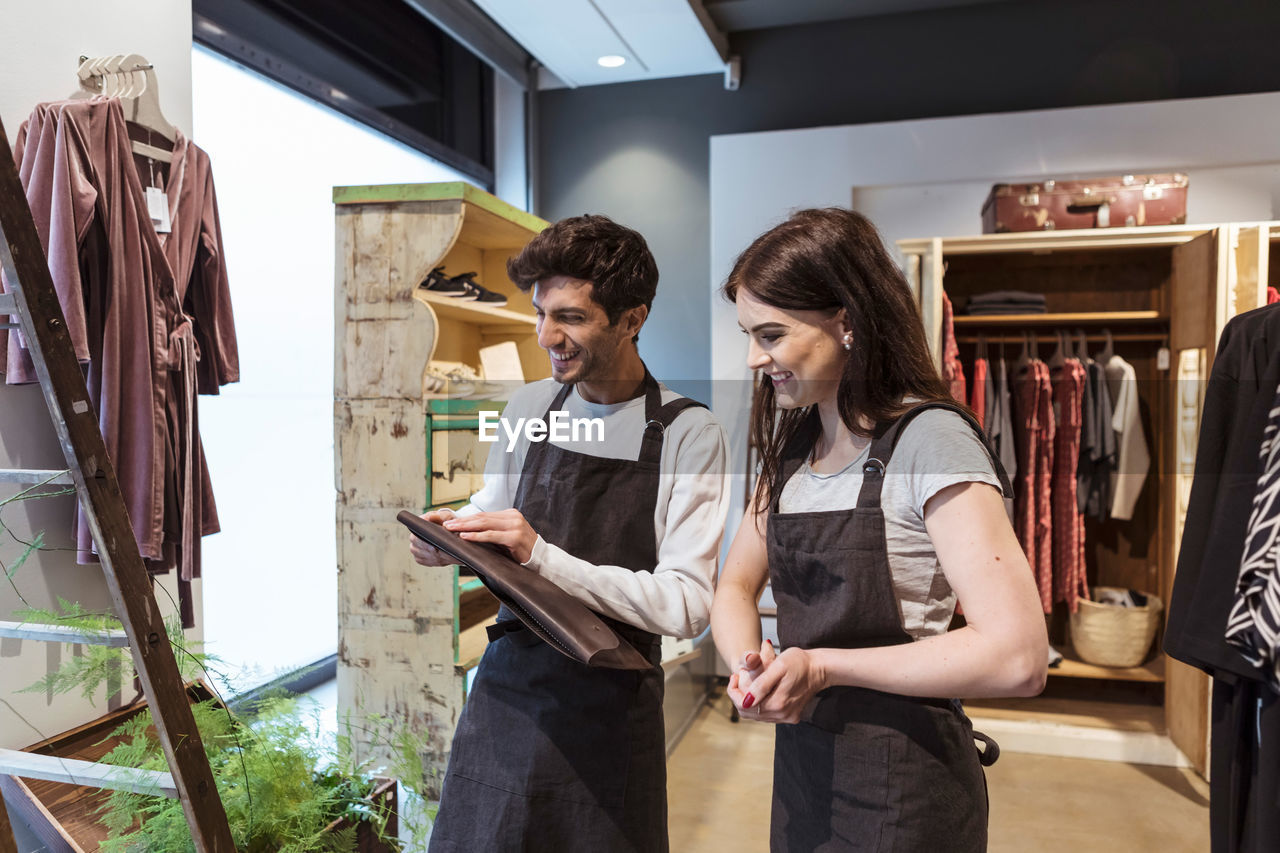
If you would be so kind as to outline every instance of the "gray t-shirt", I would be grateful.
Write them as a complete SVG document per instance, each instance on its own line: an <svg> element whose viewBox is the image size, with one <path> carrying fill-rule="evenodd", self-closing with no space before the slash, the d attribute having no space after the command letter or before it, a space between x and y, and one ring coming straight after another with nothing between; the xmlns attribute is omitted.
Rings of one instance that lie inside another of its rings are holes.
<svg viewBox="0 0 1280 853"><path fill-rule="evenodd" d="M946 632L952 619L957 599L944 575L923 520L925 503L939 491L956 483L979 482L1001 488L989 455L973 428L953 411L934 409L920 414L904 428L886 470L881 500L885 521L889 563L904 630L915 640ZM815 473L806 461L786 483L780 497L779 509L783 514L854 509L863 481L862 465L870 447L841 471L827 475Z"/></svg>

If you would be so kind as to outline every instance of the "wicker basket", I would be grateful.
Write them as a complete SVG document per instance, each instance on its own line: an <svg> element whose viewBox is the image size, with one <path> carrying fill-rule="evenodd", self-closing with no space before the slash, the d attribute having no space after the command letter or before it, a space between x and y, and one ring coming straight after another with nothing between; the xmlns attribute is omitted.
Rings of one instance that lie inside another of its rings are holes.
<svg viewBox="0 0 1280 853"><path fill-rule="evenodd" d="M1147 605L1140 607L1122 607L1080 598L1078 611L1070 615L1070 633L1075 652L1085 662L1101 666L1118 667L1136 667L1145 662L1159 624L1162 610L1162 602L1155 595L1147 595ZM1095 594L1108 588L1095 588Z"/></svg>

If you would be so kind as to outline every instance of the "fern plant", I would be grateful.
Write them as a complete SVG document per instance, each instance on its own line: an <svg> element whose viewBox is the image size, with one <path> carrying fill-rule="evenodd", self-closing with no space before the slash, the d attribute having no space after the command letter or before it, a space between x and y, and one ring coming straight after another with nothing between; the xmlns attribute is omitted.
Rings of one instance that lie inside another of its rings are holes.
<svg viewBox="0 0 1280 853"><path fill-rule="evenodd" d="M368 823L385 846L399 851L399 842L387 834L387 811L371 798L378 780L372 767L355 762L351 721L343 721L343 728L334 739L321 738L317 714L308 712L300 697L278 694L259 700L240 717L215 700L193 704L193 714L238 850L247 853L356 853L358 822ZM180 853L194 850L180 801L153 795L113 790L99 809L99 818L110 834L100 849L109 853ZM124 673L133 672L130 650L89 644L79 654L67 656L59 668L19 692L79 693L92 703L102 687L115 688ZM393 760L377 772L401 779L403 793L412 800L415 790L426 790L421 756L427 751L426 737L410 732L389 718L373 718L363 725L363 735L386 747ZM123 722L109 738L119 741L101 761L110 765L157 770L169 769L148 709ZM59 598L57 609L24 607L13 614L20 622L66 626L88 635L107 633L123 627L114 616L87 611L78 603ZM227 686L231 681L220 671L221 661L188 643L177 618L166 620L166 631L184 682L205 678ZM2 523L5 506L16 501L65 494L74 490L42 491L34 487L0 501L0 539L12 539L19 548L16 558L0 554L0 573L25 604L13 576L34 552L45 547L42 532L25 541ZM349 818L349 826L339 830L327 829L334 821Z"/></svg>
<svg viewBox="0 0 1280 853"><path fill-rule="evenodd" d="M335 833L325 830L334 820L345 817L372 822L379 835L385 836L386 816L370 798L376 784L372 778L338 773L335 756L316 736L296 697L278 697L264 704L249 723L229 713L214 700L195 704L193 711L238 850L248 853L309 853L345 853L356 850L356 826ZM101 819L111 835L100 847L106 853L130 853L134 851L194 851L180 802L127 791L112 791L101 810ZM150 712L142 712L124 723L112 735L122 741L102 759L105 763L162 770L168 766L151 724Z"/></svg>
<svg viewBox="0 0 1280 853"><path fill-rule="evenodd" d="M354 761L350 730L330 739L321 736L318 714L307 711L304 698L278 692L258 700L242 715L234 714L215 699L193 705L193 714L238 850L244 853L356 853L357 822L368 822L385 845L398 851L399 843L387 833L387 813L371 798L378 780L370 769ZM107 853L180 853L195 850L180 802L146 793L111 791L98 813L110 835L100 848ZM131 665L128 649L90 646L82 656L71 656L57 669L24 691L78 692L91 700L101 686L109 684ZM162 771L169 769L148 708L124 721L107 739L119 741L101 761L105 764ZM23 621L69 626L84 634L120 629L118 619L84 611L77 603L60 600L58 610L26 608L16 614ZM185 680L206 676L227 683L215 669L218 659L186 646L180 623L174 619L165 625ZM415 776L414 763L398 758L422 754L423 739L383 719L377 723L378 738L386 738L409 778ZM352 823L342 830L328 830L329 824L345 817Z"/></svg>

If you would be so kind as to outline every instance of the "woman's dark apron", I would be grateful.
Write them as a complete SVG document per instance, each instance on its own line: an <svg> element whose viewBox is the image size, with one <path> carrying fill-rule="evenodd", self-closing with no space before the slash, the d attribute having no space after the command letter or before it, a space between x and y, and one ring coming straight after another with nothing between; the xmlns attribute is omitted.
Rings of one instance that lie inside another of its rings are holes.
<svg viewBox="0 0 1280 853"><path fill-rule="evenodd" d="M975 732L957 700L906 697L861 688L837 687L823 690L809 720L797 724L776 726L771 851L985 851L988 805L982 763L991 764L999 752L991 740ZM864 468L864 479L855 509L782 514L777 510L781 488L808 455L812 440L796 442L784 460L768 521L767 540L770 579L777 606L779 639L783 648L869 648L912 642L903 628L889 565L881 494L885 472L902 429L915 416L931 407L957 410L982 437L982 431L966 412L944 403L923 404L876 430ZM1002 467L987 446L1007 498L1012 492ZM980 758L974 737L988 745ZM802 438L816 435L816 423Z"/></svg>
<svg viewBox="0 0 1280 853"><path fill-rule="evenodd" d="M611 619L605 620L655 664L645 672L592 668L567 658L531 633L503 607L458 722L430 850L472 853L502 851L668 851L665 738L662 708L664 686L658 636ZM589 563L653 572L659 558L654 525L664 430L683 409L702 404L680 397L662 406L658 384L645 374L645 431L638 460L604 458L569 451L547 442L530 443L514 505L544 540ZM543 418L562 407L573 386L564 386Z"/></svg>

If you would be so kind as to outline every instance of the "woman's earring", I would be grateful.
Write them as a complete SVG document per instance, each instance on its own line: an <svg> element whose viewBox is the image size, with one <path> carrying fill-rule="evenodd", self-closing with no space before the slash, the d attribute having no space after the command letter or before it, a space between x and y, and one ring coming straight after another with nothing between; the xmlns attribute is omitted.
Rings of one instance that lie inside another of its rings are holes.
<svg viewBox="0 0 1280 853"><path fill-rule="evenodd" d="M847 332L844 336L843 341L843 347L846 351L850 351L852 348L852 336L851 332Z"/></svg>

